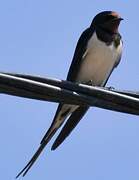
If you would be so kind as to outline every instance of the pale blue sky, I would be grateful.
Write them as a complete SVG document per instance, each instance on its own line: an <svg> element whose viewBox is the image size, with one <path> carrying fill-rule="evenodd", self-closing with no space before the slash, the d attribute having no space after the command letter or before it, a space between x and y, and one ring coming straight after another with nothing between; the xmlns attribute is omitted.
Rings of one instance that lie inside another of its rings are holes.
<svg viewBox="0 0 139 180"><path fill-rule="evenodd" d="M94 16L99 12L105 10L114 10L120 13L125 20L121 23L120 30L124 43L124 50L121 63L111 76L108 85L121 89L139 90L139 63L138 56L139 48L138 44L139 40L139 22L138 13L139 1L116 1L105 0L101 1L95 0L87 0L83 1L77 0L63 1L65 0L56 1L52 0L48 1L43 0L39 1L33 0L6 0L0 2L0 58L1 60L0 71L25 73L65 79L74 51L77 41L82 31L89 26ZM75 130L55 152L50 152L51 142L40 157L31 170L24 179L26 180L51 179L69 180L73 179L114 180L128 180L139 180L139 117L95 108L91 108ZM1 117L0 136L1 147L0 150L0 179L12 180L23 167L33 154L37 148L41 139L48 128L53 118L57 104L26 99L3 95L0 95L0 113Z"/></svg>

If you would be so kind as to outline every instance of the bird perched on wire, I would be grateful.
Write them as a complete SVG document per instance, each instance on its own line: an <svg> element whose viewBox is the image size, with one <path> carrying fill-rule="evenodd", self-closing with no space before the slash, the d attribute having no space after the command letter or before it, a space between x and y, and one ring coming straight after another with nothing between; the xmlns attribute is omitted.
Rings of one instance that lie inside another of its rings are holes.
<svg viewBox="0 0 139 180"><path fill-rule="evenodd" d="M118 31L118 28L121 20L123 20L118 13L111 11L105 11L96 15L93 20L89 28L86 29L81 35L78 41L73 58L68 74L67 79L68 81L84 83L84 84L100 86L105 86L109 77L114 69L119 63L121 58L122 50L122 43L121 36ZM28 163L24 168L17 176L18 178L23 172L23 177L25 175L34 163L44 148L51 139L56 132L61 126L68 117L68 119L60 133L52 146L52 150L54 150L61 144L74 128L85 114L89 108L88 106L79 106L64 104L60 103L58 107L55 115L51 125L41 141L40 146L36 152Z"/></svg>

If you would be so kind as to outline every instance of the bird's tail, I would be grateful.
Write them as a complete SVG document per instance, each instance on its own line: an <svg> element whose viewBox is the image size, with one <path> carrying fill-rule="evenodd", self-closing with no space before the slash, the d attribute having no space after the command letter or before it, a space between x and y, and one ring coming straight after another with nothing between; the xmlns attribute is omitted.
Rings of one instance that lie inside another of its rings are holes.
<svg viewBox="0 0 139 180"><path fill-rule="evenodd" d="M53 145L52 146L51 150L55 150L66 138L76 126L82 118L89 108L88 106L82 106L78 108L71 114L71 115L64 126L60 133L56 139Z"/></svg>
<svg viewBox="0 0 139 180"><path fill-rule="evenodd" d="M16 177L17 179L22 173L24 177L26 174L35 162L43 150L44 148L48 143L54 135L59 128L64 122L68 115L70 114L71 110L71 106L67 105L64 105L60 104L57 109L55 116L52 123L50 127L44 136L40 144L40 146L36 152L27 164L19 173Z"/></svg>
<svg viewBox="0 0 139 180"><path fill-rule="evenodd" d="M33 156L24 168L20 171L16 177L17 179L23 172L23 176L27 175L26 174L35 162L38 157L41 153L42 151L49 141L49 139L46 140L48 141L46 141L40 145L40 146Z"/></svg>

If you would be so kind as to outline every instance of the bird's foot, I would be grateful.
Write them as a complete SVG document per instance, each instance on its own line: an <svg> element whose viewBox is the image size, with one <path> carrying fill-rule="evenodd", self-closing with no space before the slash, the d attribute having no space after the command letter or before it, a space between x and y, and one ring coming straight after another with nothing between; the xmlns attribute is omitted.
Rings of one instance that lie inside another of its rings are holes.
<svg viewBox="0 0 139 180"><path fill-rule="evenodd" d="M115 90L115 88L111 86L110 87L106 87L107 90L111 90L111 91Z"/></svg>
<svg viewBox="0 0 139 180"><path fill-rule="evenodd" d="M95 86L93 80L89 80L86 84L91 86Z"/></svg>

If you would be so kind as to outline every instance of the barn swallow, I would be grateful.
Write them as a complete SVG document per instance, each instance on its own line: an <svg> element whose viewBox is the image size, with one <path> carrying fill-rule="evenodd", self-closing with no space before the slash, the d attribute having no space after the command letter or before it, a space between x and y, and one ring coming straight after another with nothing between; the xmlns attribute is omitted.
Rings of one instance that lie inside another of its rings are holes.
<svg viewBox="0 0 139 180"><path fill-rule="evenodd" d="M105 86L109 77L114 69L116 68L120 61L122 52L122 43L121 36L119 33L118 28L121 20L123 20L118 13L111 11L105 11L96 15L93 20L89 28L86 29L81 35L78 41L73 58L67 77L67 81L82 83L90 85L99 86ZM68 117L68 119L60 133L52 146L52 150L54 150L61 144L74 128L85 114L89 108L89 106L81 106L64 104L60 103L58 107L55 115L51 125L41 141L40 146L36 152L28 163L17 176L16 178L20 176L21 174L25 175L32 166L44 148L51 139L56 132L61 126L65 121Z"/></svg>

